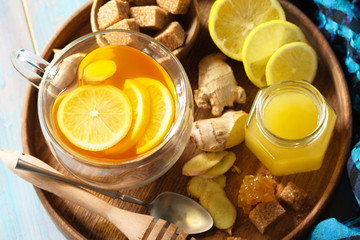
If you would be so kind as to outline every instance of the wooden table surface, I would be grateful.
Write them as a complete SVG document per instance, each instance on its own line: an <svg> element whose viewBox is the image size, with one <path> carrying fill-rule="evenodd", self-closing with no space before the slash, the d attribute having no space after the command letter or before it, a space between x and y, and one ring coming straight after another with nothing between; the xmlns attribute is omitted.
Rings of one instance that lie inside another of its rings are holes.
<svg viewBox="0 0 360 240"><path fill-rule="evenodd" d="M39 54L49 39L60 25L77 9L87 0L0 0L0 100L0 149L9 149L22 151L20 130L22 101L27 81L18 74L12 67L9 56L12 50L18 48L24 48ZM0 162L0 239L48 239L66 239L55 225L41 204L31 184L24 181L16 176ZM356 205L344 168L344 173L334 194L322 218L334 217L342 221L355 216Z"/></svg>

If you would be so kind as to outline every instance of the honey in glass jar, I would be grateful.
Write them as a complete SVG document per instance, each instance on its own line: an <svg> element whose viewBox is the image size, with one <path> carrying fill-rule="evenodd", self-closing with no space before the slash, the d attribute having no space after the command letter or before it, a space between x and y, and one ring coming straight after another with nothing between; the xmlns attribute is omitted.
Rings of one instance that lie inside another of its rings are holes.
<svg viewBox="0 0 360 240"><path fill-rule="evenodd" d="M309 171L317 170L321 167L336 121L336 112L327 102L318 90L312 85L305 81L282 81L261 89L255 98L245 130L245 141L246 145L266 167L270 170L273 175L285 175Z"/></svg>

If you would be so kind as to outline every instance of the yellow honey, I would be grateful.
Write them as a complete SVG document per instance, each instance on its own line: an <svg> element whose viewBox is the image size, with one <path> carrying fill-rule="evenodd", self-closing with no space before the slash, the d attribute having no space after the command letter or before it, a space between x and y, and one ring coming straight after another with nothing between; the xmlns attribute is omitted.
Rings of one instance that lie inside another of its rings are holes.
<svg viewBox="0 0 360 240"><path fill-rule="evenodd" d="M245 131L245 141L246 145L266 167L270 170L273 175L286 175L296 173L316 170L321 167L336 121L336 114L334 110L326 101L319 91L310 84L304 81L283 81L260 90L255 99Z"/></svg>

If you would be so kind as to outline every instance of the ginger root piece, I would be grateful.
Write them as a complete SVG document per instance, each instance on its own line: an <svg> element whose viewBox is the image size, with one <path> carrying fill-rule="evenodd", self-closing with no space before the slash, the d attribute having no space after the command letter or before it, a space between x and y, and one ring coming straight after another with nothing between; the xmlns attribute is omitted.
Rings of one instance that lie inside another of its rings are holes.
<svg viewBox="0 0 360 240"><path fill-rule="evenodd" d="M224 151L223 152L205 153L201 153L192 158L187 162L184 165L182 169L182 174L188 176L195 176L200 175L208 171L209 170L221 161L228 153L229 152Z"/></svg>
<svg viewBox="0 0 360 240"><path fill-rule="evenodd" d="M62 60L62 61L57 67L57 71L53 77L51 81L51 85L49 86L48 90L50 94L56 96L66 88L66 91L69 91L71 87L72 87L77 84L77 73L79 64L81 61L86 55L85 53L76 53L69 56ZM57 51L54 51L54 54L58 54Z"/></svg>
<svg viewBox="0 0 360 240"><path fill-rule="evenodd" d="M220 194L216 194L215 192L210 198L208 202L208 210L214 221L214 225L219 229L224 230L230 234L231 236L232 232L232 228L236 220L237 215L237 211L235 207L231 201L230 201L226 195Z"/></svg>
<svg viewBox="0 0 360 240"><path fill-rule="evenodd" d="M199 176L206 178L214 178L222 175L226 173L233 165L236 159L236 157L235 153L231 152L227 152L227 155L223 157L223 158L221 161L208 171L201 175Z"/></svg>
<svg viewBox="0 0 360 240"><path fill-rule="evenodd" d="M212 108L211 113L215 116L220 116L222 113L225 106L233 106L233 102L241 103L245 103L246 99L246 95L244 90L242 87L238 86L231 67L225 62L226 56L221 53L214 53L216 54L211 54L203 58L199 63L199 89L194 91L195 101L199 108Z"/></svg>
<svg viewBox="0 0 360 240"><path fill-rule="evenodd" d="M187 188L187 192L192 196L199 199L203 190L204 189L206 185L208 180L199 176L193 176L189 182L188 181Z"/></svg>
<svg viewBox="0 0 360 240"><path fill-rule="evenodd" d="M224 175L219 175L221 176L216 176L218 177L211 179L218 184L223 188L227 187L226 186L226 176Z"/></svg>
<svg viewBox="0 0 360 240"><path fill-rule="evenodd" d="M187 185L187 192L192 196L198 199L200 199L201 195L202 195L203 191L207 185L208 182L213 182L209 184L215 183L217 184L222 188L224 188L226 184L226 177L223 175L213 179L206 179L199 176L195 176L191 178Z"/></svg>
<svg viewBox="0 0 360 240"><path fill-rule="evenodd" d="M245 134L245 125L248 118L248 113L241 111L228 111L220 117L200 120L194 122L191 134L191 138L198 148L204 151L215 152L222 151L228 148L230 148L239 144L244 140Z"/></svg>
<svg viewBox="0 0 360 240"><path fill-rule="evenodd" d="M221 194L225 196L226 196L226 192L225 191L220 185L215 182L211 180L207 180L205 185L202 191L199 199L199 203L206 209L208 209L208 204L210 199L214 194L218 195Z"/></svg>
<svg viewBox="0 0 360 240"><path fill-rule="evenodd" d="M232 227L235 222L237 215L237 210L233 204L228 198L225 191L219 184L214 181L210 179L206 179L196 176L191 179L188 184L188 192L193 196L199 199L200 204L207 210L213 218L215 227L219 229L224 230L230 234Z"/></svg>

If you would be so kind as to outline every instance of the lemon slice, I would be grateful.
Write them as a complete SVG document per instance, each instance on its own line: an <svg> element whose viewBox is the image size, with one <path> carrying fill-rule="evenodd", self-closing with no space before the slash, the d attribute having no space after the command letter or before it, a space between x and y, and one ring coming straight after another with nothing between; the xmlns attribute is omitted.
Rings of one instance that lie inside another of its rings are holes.
<svg viewBox="0 0 360 240"><path fill-rule="evenodd" d="M132 120L132 110L128 97L119 89L109 85L99 86L85 85L75 89L64 97L59 106L57 117L57 121L60 129L67 139L76 146L83 149L93 151L100 151L111 147L121 140L126 135L130 128Z"/></svg>
<svg viewBox="0 0 360 240"><path fill-rule="evenodd" d="M174 118L174 101L172 96L169 90L160 81L148 78L137 78L133 80L139 84L143 84L147 89L150 95L150 117L149 122L143 135L138 142L136 146L136 153L141 154L146 152L152 149L161 143L172 125Z"/></svg>
<svg viewBox="0 0 360 240"><path fill-rule="evenodd" d="M294 24L283 20L274 20L259 25L250 32L244 43L243 50L243 62L246 74L252 83L258 87L266 86L265 70L267 62L273 53L279 48L285 44L292 42L305 42L306 39L301 29Z"/></svg>
<svg viewBox="0 0 360 240"><path fill-rule="evenodd" d="M110 60L100 60L93 62L88 65L84 68L83 75L84 80L88 82L100 82L105 80L109 78L115 73L117 68L115 62Z"/></svg>
<svg viewBox="0 0 360 240"><path fill-rule="evenodd" d="M305 80L312 83L315 77L318 65L317 56L315 51L312 47L305 43L300 42L296 42L287 44L279 48L270 58L267 64L266 69L266 76L267 84L269 85L282 80Z"/></svg>
<svg viewBox="0 0 360 240"><path fill-rule="evenodd" d="M242 52L242 48L246 37L251 30L258 25L265 22L276 19L284 20L286 19L285 14L280 4L277 0L217 0L213 5L210 12L208 23L209 32L211 37L214 42L223 53L229 57L240 61L243 59Z"/></svg>
<svg viewBox="0 0 360 240"><path fill-rule="evenodd" d="M143 135L145 131L149 121L150 115L150 95L148 91L144 85L137 83L133 80L127 79L124 83L124 87L123 91L128 97L133 111L132 124L128 133L122 140L112 147L105 150L105 153L110 154L120 154L125 152L135 145L138 141Z"/></svg>

